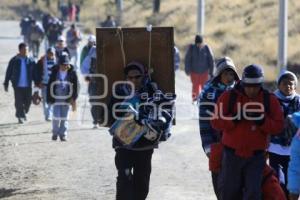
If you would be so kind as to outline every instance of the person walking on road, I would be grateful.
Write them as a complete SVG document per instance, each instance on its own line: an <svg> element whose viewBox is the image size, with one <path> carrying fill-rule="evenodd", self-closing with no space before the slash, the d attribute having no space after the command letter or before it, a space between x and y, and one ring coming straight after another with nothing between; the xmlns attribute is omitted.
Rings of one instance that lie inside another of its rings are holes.
<svg viewBox="0 0 300 200"><path fill-rule="evenodd" d="M61 35L61 36L58 37L58 40L56 44L55 50L55 54L57 62L58 65L58 60L63 54L67 54L69 57L70 59L70 53L66 45L66 41L65 37Z"/></svg>
<svg viewBox="0 0 300 200"><path fill-rule="evenodd" d="M10 60L7 68L5 77L4 86L5 91L8 92L9 82L10 80L14 89L15 105L16 112L15 116L17 117L20 124L27 120L27 116L26 115L29 111L31 103L32 91L32 82L34 81L35 85L37 85L38 81L37 77L36 64L32 58L28 56L28 47L26 43L20 43L18 47L19 53Z"/></svg>
<svg viewBox="0 0 300 200"><path fill-rule="evenodd" d="M223 57L216 62L216 72L213 78L212 78L205 84L203 89L199 97L199 121L200 133L202 144L203 149L205 153L209 159L209 168L211 172L214 191L218 199L219 195L218 180L221 162L221 154L222 154L220 150L221 146L221 132L213 129L210 123L211 115L214 111L214 106L221 94L228 90L231 90L239 80L239 78L234 64L231 58L227 57Z"/></svg>
<svg viewBox="0 0 300 200"><path fill-rule="evenodd" d="M100 23L101 27L113 28L117 26L115 21L113 17L114 16L108 15L105 21L104 20L101 24Z"/></svg>
<svg viewBox="0 0 300 200"><path fill-rule="evenodd" d="M115 163L118 173L116 187L116 200L145 200L148 194L151 170L151 162L154 149L158 147L158 142L167 139L167 134L169 137L169 131L172 121L172 106L165 109L159 106L161 118L149 120L150 113L152 113L152 117L156 118L153 107L157 108L160 104L151 103L150 99L152 98L154 94L159 94L157 89L147 77L144 66L137 62L132 62L127 65L124 70L125 74L127 80L132 83L132 87L126 84L121 84L115 88L115 94L122 97L127 97L133 92L135 96L130 99L123 100L116 97L112 97L109 108L111 113L114 118L114 122L109 132L113 135L113 147L115 150ZM130 113L130 108L131 108L139 113L134 120L128 121L128 117L125 116ZM152 127L151 131L142 134L140 127ZM125 139L124 135L136 135L135 139L128 142L129 138ZM158 101L162 103L165 99L160 96L156 96ZM142 94L148 94L150 98L143 98ZM119 127L121 129L125 126L124 130L118 131ZM123 123L127 123L127 125L119 125ZM145 105L146 101L149 108ZM123 108L125 109L123 111L119 110ZM129 129L125 127L130 127Z"/></svg>
<svg viewBox="0 0 300 200"><path fill-rule="evenodd" d="M52 134L53 132L52 139L53 141L57 141L58 135L61 141L67 141L68 120L69 116L70 104L72 108L72 111L76 111L76 100L78 96L79 85L77 76L76 72L70 62L69 58L67 54L63 54L59 59L59 64L53 67L47 87L47 103L53 105Z"/></svg>
<svg viewBox="0 0 300 200"><path fill-rule="evenodd" d="M99 91L97 85L98 81L97 83L96 64L96 48L95 43L94 41L94 45L90 47L88 45L85 47L90 49L86 56L84 52L82 52L82 57L85 57L84 58L81 65L81 72L84 77L85 75L85 79L88 84L88 87L89 101L91 105L91 113L93 120L93 128L96 128L103 123L103 109L99 104L99 99L98 99L94 97L100 96ZM93 39L93 42L95 38L91 37L89 39L89 45Z"/></svg>
<svg viewBox="0 0 300 200"><path fill-rule="evenodd" d="M279 135L273 136L271 137L271 141L268 149L269 155L269 161L270 165L276 172L277 176L281 183L282 188L285 193L287 198L289 197L288 191L286 187L288 183L288 167L290 159L291 143L292 139L296 133L297 127L292 123L291 118L292 114L300 111L300 96L296 93L297 79L296 75L292 72L288 71L284 71L279 77L277 82L278 88L274 93L278 99L284 111L285 124L283 132Z"/></svg>
<svg viewBox="0 0 300 200"><path fill-rule="evenodd" d="M80 66L82 69L82 64L84 60L89 53L91 48L94 47L95 47L96 43L96 37L93 35L89 35L88 39L88 43L84 46L81 52L80 59Z"/></svg>
<svg viewBox="0 0 300 200"><path fill-rule="evenodd" d="M212 51L208 45L204 44L202 36L196 34L195 39L195 44L191 44L188 49L185 56L185 73L190 77L192 84L192 99L194 103L197 100L198 96L201 91L204 84L209 78L213 76L214 68L214 59Z"/></svg>
<svg viewBox="0 0 300 200"><path fill-rule="evenodd" d="M32 19L33 19L31 15L29 15L23 18L22 19L20 23L21 33L21 34L23 38L23 42L28 44L29 40L29 33L28 35L31 25Z"/></svg>
<svg viewBox="0 0 300 200"><path fill-rule="evenodd" d="M77 70L79 54L78 50L79 46L79 44L81 40L82 39L81 34L79 30L75 25L76 24L72 24L70 28L67 33L67 47L70 53L70 59L73 60L73 64L75 68L75 70Z"/></svg>
<svg viewBox="0 0 300 200"><path fill-rule="evenodd" d="M264 78L262 68L254 64L244 68L241 82L240 82L231 90L224 92L217 101L217 105L214 117L211 122L213 128L222 132L222 137L223 151L221 165L219 185L220 191L220 199L225 200L241 199L248 200L258 200L262 198L261 185L263 178L263 170L265 166L265 154L268 144L268 138L270 134L278 134L283 130L284 124L284 119L282 110L278 100L275 96L262 88Z"/></svg>
<svg viewBox="0 0 300 200"><path fill-rule="evenodd" d="M38 76L40 81L38 85L42 92L43 109L46 122L47 121L51 121L52 119L52 114L53 110L51 104L48 104L47 101L47 87L52 70L53 67L56 63L55 53L55 49L52 47L51 47L47 49L46 55L42 56L40 59L37 64Z"/></svg>
<svg viewBox="0 0 300 200"><path fill-rule="evenodd" d="M29 47L32 52L33 57L36 59L38 58L40 49L40 45L43 40L45 33L42 27L36 20L32 20L31 24L31 28L30 26L28 34L29 36Z"/></svg>

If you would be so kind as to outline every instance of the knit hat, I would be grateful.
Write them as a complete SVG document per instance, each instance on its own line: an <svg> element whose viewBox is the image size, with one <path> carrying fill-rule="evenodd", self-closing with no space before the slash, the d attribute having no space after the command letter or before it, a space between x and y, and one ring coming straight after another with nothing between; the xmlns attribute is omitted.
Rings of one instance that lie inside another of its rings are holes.
<svg viewBox="0 0 300 200"><path fill-rule="evenodd" d="M291 80L295 81L295 84L297 87L298 81L297 77L293 72L289 71L283 71L279 76L277 80L277 84L279 85L282 80L287 78L289 79L293 79Z"/></svg>
<svg viewBox="0 0 300 200"><path fill-rule="evenodd" d="M59 64L62 65L69 65L70 64L70 60L68 54L62 54L59 58Z"/></svg>
<svg viewBox="0 0 300 200"><path fill-rule="evenodd" d="M203 41L203 37L200 35L196 35L195 38L195 44L202 43Z"/></svg>
<svg viewBox="0 0 300 200"><path fill-rule="evenodd" d="M51 53L55 54L55 48L54 47L50 47L47 49L47 53Z"/></svg>
<svg viewBox="0 0 300 200"><path fill-rule="evenodd" d="M220 76L224 70L225 71L227 69L231 69L235 74L235 80L239 80L239 77L236 71L236 68L231 58L227 57L224 57L220 59L216 62L216 70L214 75L214 79Z"/></svg>
<svg viewBox="0 0 300 200"><path fill-rule="evenodd" d="M61 36L58 37L58 41L66 41L65 37L61 35Z"/></svg>
<svg viewBox="0 0 300 200"><path fill-rule="evenodd" d="M132 62L131 62L128 64L127 65L124 69L124 73L127 75L130 70L134 70L135 69L140 71L141 73L141 74L145 75L145 69L144 65L138 62L134 61Z"/></svg>
<svg viewBox="0 0 300 200"><path fill-rule="evenodd" d="M96 41L96 37L93 35L89 35L88 40L88 42L95 43Z"/></svg>
<svg viewBox="0 0 300 200"><path fill-rule="evenodd" d="M242 81L243 85L261 85L263 83L264 79L263 71L261 67L259 65L253 64L245 67L243 73L242 77Z"/></svg>

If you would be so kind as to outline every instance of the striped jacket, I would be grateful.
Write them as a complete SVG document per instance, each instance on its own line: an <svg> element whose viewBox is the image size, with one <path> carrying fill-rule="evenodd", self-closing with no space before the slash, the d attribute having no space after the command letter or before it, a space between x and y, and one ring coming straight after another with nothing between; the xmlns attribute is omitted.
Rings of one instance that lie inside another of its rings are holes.
<svg viewBox="0 0 300 200"><path fill-rule="evenodd" d="M199 97L199 122L200 134L202 142L202 146L206 154L210 152L210 145L218 142L222 139L221 138L220 132L212 128L211 124L210 123L210 119L208 119L214 111L214 106L212 105L207 105L210 103L216 103L219 97L225 91L233 88L234 84L230 86L226 86L223 84L217 81L210 81L205 84L205 85Z"/></svg>

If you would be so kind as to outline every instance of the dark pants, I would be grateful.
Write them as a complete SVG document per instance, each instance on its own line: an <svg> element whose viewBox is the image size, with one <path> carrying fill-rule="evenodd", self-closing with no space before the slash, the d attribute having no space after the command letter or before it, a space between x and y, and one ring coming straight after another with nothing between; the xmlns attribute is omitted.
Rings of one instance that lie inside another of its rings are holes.
<svg viewBox="0 0 300 200"><path fill-rule="evenodd" d="M27 113L28 113L31 103L32 95L32 91L31 87L22 88L20 87L14 87L15 105L16 111L16 115L14 115L18 118L25 118Z"/></svg>
<svg viewBox="0 0 300 200"><path fill-rule="evenodd" d="M261 200L261 186L263 171L265 164L265 160L264 153L259 153L252 156L248 158L244 158L236 155L234 151L224 148L222 160L222 166L220 174L220 180L219 184L220 190L220 200Z"/></svg>
<svg viewBox="0 0 300 200"><path fill-rule="evenodd" d="M30 49L32 52L34 58L38 58L40 45L40 41L31 41L30 44Z"/></svg>
<svg viewBox="0 0 300 200"><path fill-rule="evenodd" d="M118 171L117 181L116 186L117 189L116 194L116 200L145 200L148 194L149 190L149 185L151 169L151 162L153 151L154 150L136 151L129 150L123 149L117 149L115 157L115 164Z"/></svg>
<svg viewBox="0 0 300 200"><path fill-rule="evenodd" d="M219 195L220 195L218 184L219 180L218 181L219 177L219 173L215 172L211 172L212 181L213 185L214 192L217 198L218 199L219 199Z"/></svg>
<svg viewBox="0 0 300 200"><path fill-rule="evenodd" d="M273 153L269 152L269 163L271 167L275 170L277 174L277 178L279 179L280 170L282 170L284 177L285 183L280 183L281 186L286 195L287 199L289 195L288 189L287 191L288 175L287 173L288 169L288 165L290 160L290 156L286 156L280 155Z"/></svg>
<svg viewBox="0 0 300 200"><path fill-rule="evenodd" d="M102 107L98 105L93 105L92 101L91 104L92 102L91 109L91 113L93 120L93 124L102 124L103 122L103 107Z"/></svg>
<svg viewBox="0 0 300 200"><path fill-rule="evenodd" d="M99 124L103 123L104 113L103 113L104 111L102 106L98 105L99 101L98 99L90 99L89 101L91 104L91 113L93 120L93 124ZM90 81L89 85L88 86L88 90L89 96L99 96L98 92L97 91L97 85L95 81Z"/></svg>

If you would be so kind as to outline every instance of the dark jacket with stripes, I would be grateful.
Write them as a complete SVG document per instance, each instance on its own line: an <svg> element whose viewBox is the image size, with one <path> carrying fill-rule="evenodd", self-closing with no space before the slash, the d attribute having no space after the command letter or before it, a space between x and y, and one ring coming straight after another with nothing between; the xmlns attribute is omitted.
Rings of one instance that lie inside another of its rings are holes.
<svg viewBox="0 0 300 200"><path fill-rule="evenodd" d="M214 106L212 105L207 105L210 103L216 103L219 97L225 91L232 88L233 84L231 87L226 86L218 81L210 81L205 84L205 85L199 97L199 120L200 134L202 142L202 146L205 152L209 149L211 144L219 142L221 138L220 132L212 128L210 121L208 118L214 113Z"/></svg>

